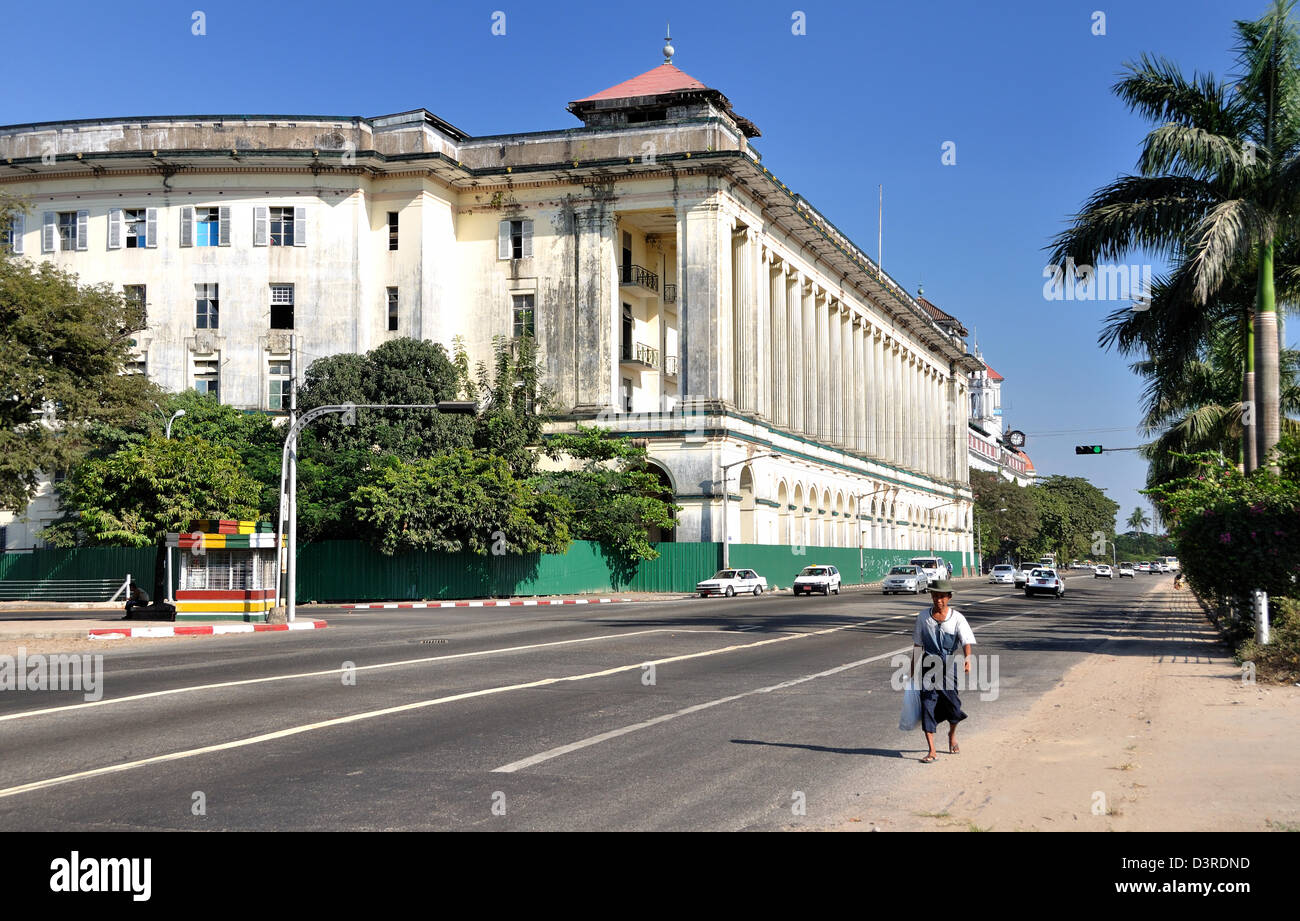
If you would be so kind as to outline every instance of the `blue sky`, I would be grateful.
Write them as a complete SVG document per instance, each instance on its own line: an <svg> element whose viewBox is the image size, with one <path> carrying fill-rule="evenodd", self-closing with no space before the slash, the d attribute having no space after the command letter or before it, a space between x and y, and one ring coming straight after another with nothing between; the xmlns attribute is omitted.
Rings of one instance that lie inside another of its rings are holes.
<svg viewBox="0 0 1300 921"><path fill-rule="evenodd" d="M1136 445L1140 388L1124 359L1095 345L1103 318L1119 302L1047 301L1043 295L1044 246L1093 190L1133 168L1146 127L1109 92L1125 62L1145 51L1166 55L1190 70L1231 71L1232 20L1261 16L1266 0L1034 0L837 3L671 2L630 8L614 3L469 3L214 2L14 5L5 10L11 92L0 99L0 124L105 116L228 113L378 115L424 107L472 135L575 127L564 105L660 64L665 20L671 19L677 66L724 94L764 132L755 144L771 171L821 210L874 258L877 250L877 185L885 184L884 268L912 292L923 281L926 296L976 330L986 360L1003 376L1006 420L1029 435L1028 450L1040 472L1086 476L1121 504L1121 520L1140 502L1146 464L1131 452L1076 458L1074 444ZM206 35L192 35L193 10L205 13ZM943 144L955 143L956 165L941 164ZM1093 34L1094 12L1105 13L1105 35ZM492 34L495 12L504 12L505 35ZM794 11L805 16L806 34L793 34ZM1290 323L1286 338L1295 347L1297 322Z"/></svg>

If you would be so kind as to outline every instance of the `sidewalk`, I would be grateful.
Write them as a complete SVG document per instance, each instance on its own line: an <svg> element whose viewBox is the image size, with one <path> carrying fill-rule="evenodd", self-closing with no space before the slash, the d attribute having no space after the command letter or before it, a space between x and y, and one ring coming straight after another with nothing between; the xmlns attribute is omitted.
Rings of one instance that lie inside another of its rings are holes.
<svg viewBox="0 0 1300 921"><path fill-rule="evenodd" d="M291 630L309 630L326 628L326 621L302 616L293 625L243 623L227 621L202 622L188 621L181 622L128 620L121 613L95 618L91 616L85 618L52 620L0 620L0 655L16 655L20 647L30 654L83 651L123 645L117 641L129 639L132 646L196 636L258 634Z"/></svg>
<svg viewBox="0 0 1300 921"><path fill-rule="evenodd" d="M1069 671L1059 685L1035 702L1028 712L983 730L975 725L961 735L962 755L946 755L945 725L936 740L940 761L917 769L916 776L842 826L842 830L922 831L938 830L1243 831L1300 830L1300 788L1295 783L1296 764L1300 762L1300 737L1291 730L1300 714L1300 687L1242 683L1242 672L1201 611L1190 591L1175 591L1168 584L1152 592L1146 634L1118 636Z"/></svg>

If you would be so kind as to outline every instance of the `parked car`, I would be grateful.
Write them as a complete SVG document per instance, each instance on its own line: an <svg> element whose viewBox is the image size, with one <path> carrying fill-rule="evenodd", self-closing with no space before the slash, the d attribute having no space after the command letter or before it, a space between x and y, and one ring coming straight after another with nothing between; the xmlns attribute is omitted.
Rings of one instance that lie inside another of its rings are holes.
<svg viewBox="0 0 1300 921"><path fill-rule="evenodd" d="M893 566L882 583L882 594L892 594L904 591L917 594L928 589L929 581L926 575L919 567L910 565L903 566Z"/></svg>
<svg viewBox="0 0 1300 921"><path fill-rule="evenodd" d="M1001 564L994 566L990 574L989 583L1014 584L1016 571L1014 567L1008 564Z"/></svg>
<svg viewBox="0 0 1300 921"><path fill-rule="evenodd" d="M1034 568L1030 573L1024 587L1026 597L1044 593L1053 594L1058 598L1062 598L1065 593L1064 583L1054 569L1040 568Z"/></svg>
<svg viewBox="0 0 1300 921"><path fill-rule="evenodd" d="M751 569L725 569L719 571L709 579L698 583L696 591L703 597L714 595L722 595L729 597L739 594L750 593L757 596L768 588L767 580Z"/></svg>
<svg viewBox="0 0 1300 921"><path fill-rule="evenodd" d="M1120 578L1126 577L1134 578L1134 564L1131 562L1120 562L1118 569L1118 574Z"/></svg>
<svg viewBox="0 0 1300 921"><path fill-rule="evenodd" d="M1105 577L1113 580L1115 576L1111 566L1102 564L1095 567L1094 572L1094 578L1098 578Z"/></svg>
<svg viewBox="0 0 1300 921"><path fill-rule="evenodd" d="M795 579L793 585L793 595L808 594L818 592L824 595L839 594L841 590L841 575L835 566L813 565L804 568Z"/></svg>

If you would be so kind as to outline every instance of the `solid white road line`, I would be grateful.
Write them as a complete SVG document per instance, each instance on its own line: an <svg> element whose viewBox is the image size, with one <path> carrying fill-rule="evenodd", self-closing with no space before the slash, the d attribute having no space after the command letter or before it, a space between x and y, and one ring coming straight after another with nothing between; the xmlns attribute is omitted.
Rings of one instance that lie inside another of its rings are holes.
<svg viewBox="0 0 1300 921"><path fill-rule="evenodd" d="M210 690L305 678L339 675L345 670L341 668L239 680L176 688L96 701L21 712L0 716L0 722L74 711L92 707L104 706L197 691ZM727 633L732 631L716 630L656 628L616 634L608 634L553 642L483 650L466 653L427 657L355 667L353 671L358 672L517 652L657 633Z"/></svg>
<svg viewBox="0 0 1300 921"><path fill-rule="evenodd" d="M191 758L207 754L241 748L318 730L417 710L453 702L568 682L577 682L644 668L761 647L812 636L825 635L860 626L870 622L855 623L804 633L787 634L751 643L620 666L578 675L551 677L534 681L467 692L344 716L199 748L170 753L36 781L0 790L0 799L85 779L119 773L146 766Z"/></svg>

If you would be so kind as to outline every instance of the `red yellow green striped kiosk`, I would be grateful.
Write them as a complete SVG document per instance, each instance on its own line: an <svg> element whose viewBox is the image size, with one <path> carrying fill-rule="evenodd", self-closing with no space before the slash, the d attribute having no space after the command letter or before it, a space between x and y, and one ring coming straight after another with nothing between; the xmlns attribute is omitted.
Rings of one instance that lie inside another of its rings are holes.
<svg viewBox="0 0 1300 921"><path fill-rule="evenodd" d="M180 565L175 603L177 620L224 620L248 622L266 622L274 605L277 573L274 525L269 522L222 520L195 520L185 532L168 533L167 538L168 553L178 549Z"/></svg>

